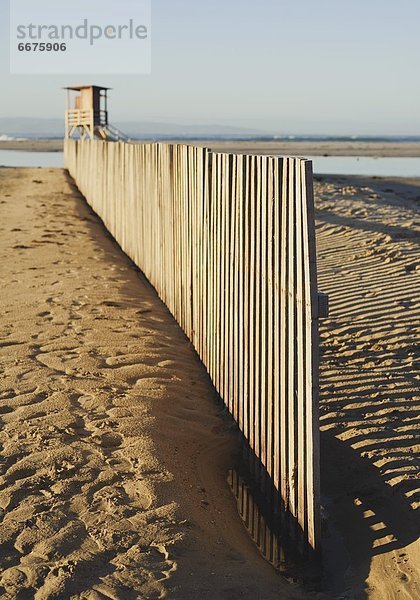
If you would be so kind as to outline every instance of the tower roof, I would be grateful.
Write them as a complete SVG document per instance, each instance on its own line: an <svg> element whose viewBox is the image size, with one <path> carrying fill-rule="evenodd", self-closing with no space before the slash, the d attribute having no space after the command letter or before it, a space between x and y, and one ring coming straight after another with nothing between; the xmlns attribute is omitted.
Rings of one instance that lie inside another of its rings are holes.
<svg viewBox="0 0 420 600"><path fill-rule="evenodd" d="M84 89L95 88L95 89L104 90L109 90L113 88L99 86L95 85L83 85L81 86L70 86L62 88L65 89L75 91L80 91Z"/></svg>

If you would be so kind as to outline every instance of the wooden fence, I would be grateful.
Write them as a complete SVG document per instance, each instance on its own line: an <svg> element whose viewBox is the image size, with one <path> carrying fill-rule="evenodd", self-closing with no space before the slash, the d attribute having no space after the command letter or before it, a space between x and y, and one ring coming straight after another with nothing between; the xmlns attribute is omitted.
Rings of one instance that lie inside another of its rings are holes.
<svg viewBox="0 0 420 600"><path fill-rule="evenodd" d="M281 497L287 514L297 523L302 535L312 548L317 549L320 543L319 518L318 333L318 303L316 274L312 177L311 163L305 159L213 153L206 149L186 145L113 143L65 140L66 166L85 198L126 253L145 274L193 344L207 369L214 385Z"/></svg>

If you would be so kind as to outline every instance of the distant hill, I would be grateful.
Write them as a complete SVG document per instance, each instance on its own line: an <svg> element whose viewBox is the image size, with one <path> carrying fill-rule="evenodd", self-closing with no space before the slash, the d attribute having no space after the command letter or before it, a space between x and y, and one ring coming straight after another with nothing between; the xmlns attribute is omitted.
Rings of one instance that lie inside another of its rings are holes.
<svg viewBox="0 0 420 600"><path fill-rule="evenodd" d="M13 137L63 137L64 133L64 124L62 119L44 119L22 118L0 118L0 135L7 135Z"/></svg>
<svg viewBox="0 0 420 600"><path fill-rule="evenodd" d="M214 124L206 125L194 125L153 122L117 121L111 123L132 138L153 137L201 137L226 136L235 137L269 135L268 133L260 130ZM12 137L24 137L53 138L64 137L64 121L60 119L6 118L0 118L0 134Z"/></svg>
<svg viewBox="0 0 420 600"><path fill-rule="evenodd" d="M232 140L237 139L273 140L275 139L294 142L301 141L325 141L344 142L361 141L372 142L420 142L420 135L320 135L308 135L300 134L292 135L284 132L264 130L253 127L247 127L231 126L227 124L187 124L173 123L111 120L111 123L132 139L228 139ZM20 118L0 118L0 139L15 138L64 138L64 119Z"/></svg>

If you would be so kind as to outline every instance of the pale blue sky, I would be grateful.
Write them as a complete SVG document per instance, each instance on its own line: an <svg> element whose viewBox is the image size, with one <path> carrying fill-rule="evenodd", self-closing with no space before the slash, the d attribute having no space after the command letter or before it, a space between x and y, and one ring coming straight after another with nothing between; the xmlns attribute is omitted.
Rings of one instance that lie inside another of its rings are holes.
<svg viewBox="0 0 420 600"><path fill-rule="evenodd" d="M63 85L91 83L112 87L110 107L112 121L136 120L181 123L221 123L286 133L371 134L420 134L420 35L420 0L226 0L152 0L152 75L49 75L9 75L8 40L9 0L0 0L0 72L1 76L0 117L62 117L64 106L64 94L60 89Z"/></svg>

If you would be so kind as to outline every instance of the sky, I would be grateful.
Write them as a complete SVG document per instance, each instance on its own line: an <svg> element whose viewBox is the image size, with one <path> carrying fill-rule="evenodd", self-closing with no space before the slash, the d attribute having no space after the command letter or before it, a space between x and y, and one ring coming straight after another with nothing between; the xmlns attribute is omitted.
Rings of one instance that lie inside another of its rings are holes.
<svg viewBox="0 0 420 600"><path fill-rule="evenodd" d="M72 74L68 75L11 75L9 69L9 0L0 0L0 74L1 78L0 117L36 117L61 118L65 107L64 85L95 84L111 87L109 107L111 121L148 121L187 124L217 124L258 129L262 131L289 134L376 135L420 135L420 34L420 0L210 0L152 0L152 67L149 75Z"/></svg>

